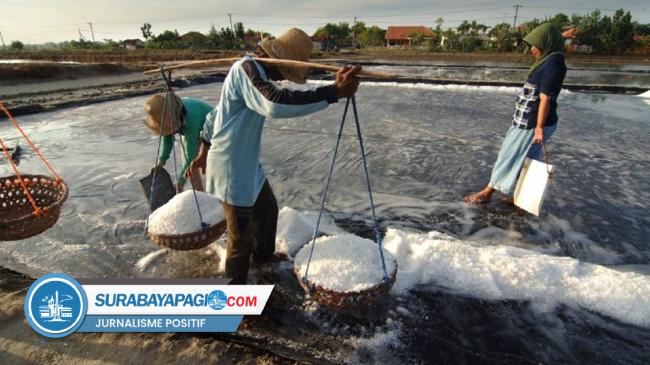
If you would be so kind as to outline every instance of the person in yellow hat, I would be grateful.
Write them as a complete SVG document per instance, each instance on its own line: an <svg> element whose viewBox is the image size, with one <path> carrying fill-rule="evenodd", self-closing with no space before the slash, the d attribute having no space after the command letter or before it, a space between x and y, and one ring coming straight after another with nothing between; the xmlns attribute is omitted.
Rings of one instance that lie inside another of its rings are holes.
<svg viewBox="0 0 650 365"><path fill-rule="evenodd" d="M232 284L245 284L251 259L258 264L270 261L274 254L278 211L277 202L260 161L262 130L267 117L276 118L289 118L307 115L323 109L343 98L351 97L358 89L360 66L346 67L336 74L336 81L329 85L309 90L295 90L278 86L270 80L287 80L297 83L306 83L308 70L266 65L256 61L256 57L246 56L232 66L222 86L221 97L213 118L207 118L202 135L201 151L190 169L203 169L206 173L207 192L215 195L221 200L226 215L228 238L225 271ZM258 56L303 61L308 61L313 48L310 37L301 30L294 27L276 39L266 38L260 43L262 53Z"/></svg>
<svg viewBox="0 0 650 365"><path fill-rule="evenodd" d="M177 192L182 192L186 181L185 173L189 168L192 161L198 153L200 140L200 134L207 116L214 108L198 99L182 98L172 94L166 95L158 94L149 98L144 104L144 108L147 115L146 124L154 134L163 136L161 153L158 159L156 168L161 169L169 159L173 146L173 134L178 133L182 136L183 147L179 151L179 156L184 152L184 162L177 178ZM192 185L196 190L203 191L203 185L199 171L196 171L190 175Z"/></svg>

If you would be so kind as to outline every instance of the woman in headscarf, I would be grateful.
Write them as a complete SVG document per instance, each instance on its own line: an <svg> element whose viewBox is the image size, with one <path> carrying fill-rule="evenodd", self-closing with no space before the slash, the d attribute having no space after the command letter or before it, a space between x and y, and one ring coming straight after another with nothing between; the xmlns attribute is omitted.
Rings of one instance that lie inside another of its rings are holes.
<svg viewBox="0 0 650 365"><path fill-rule="evenodd" d="M490 201L492 194L497 190L508 195L513 193L521 169L526 157L539 160L541 156L542 145L555 131L558 120L557 111L557 98L560 92L567 71L564 56L564 36L572 36L573 33L563 35L557 27L549 22L541 25L530 32L524 39L536 60L530 69L522 91L518 98L511 126L507 133L503 142L496 162L493 168L490 181L484 189L479 192L464 197L465 202L477 204ZM503 201L511 204L512 198L507 198Z"/></svg>

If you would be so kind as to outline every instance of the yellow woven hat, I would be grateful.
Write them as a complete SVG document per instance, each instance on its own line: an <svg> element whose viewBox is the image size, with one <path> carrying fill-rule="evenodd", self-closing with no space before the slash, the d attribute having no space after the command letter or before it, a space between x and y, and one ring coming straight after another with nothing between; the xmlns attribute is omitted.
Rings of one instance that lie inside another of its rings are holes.
<svg viewBox="0 0 650 365"><path fill-rule="evenodd" d="M313 49L313 44L309 36L303 30L296 28L292 28L277 38L273 39L267 37L260 42L260 46L269 57L279 59L285 59L301 61L308 61ZM285 79L301 84L306 82L309 71L307 69L286 67L288 66L277 65L279 71Z"/></svg>
<svg viewBox="0 0 650 365"><path fill-rule="evenodd" d="M144 105L144 109L147 114L146 125L156 134L165 136L173 134L176 131L181 127L182 101L180 97L174 95L165 102L165 95L161 94L157 94L149 98ZM164 120L163 119L163 108L165 109ZM161 131L161 125L164 121L164 125Z"/></svg>

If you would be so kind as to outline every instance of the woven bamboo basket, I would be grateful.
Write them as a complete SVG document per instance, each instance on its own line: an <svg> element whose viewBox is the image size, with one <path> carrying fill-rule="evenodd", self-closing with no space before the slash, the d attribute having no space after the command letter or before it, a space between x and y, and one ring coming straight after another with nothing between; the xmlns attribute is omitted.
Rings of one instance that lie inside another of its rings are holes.
<svg viewBox="0 0 650 365"><path fill-rule="evenodd" d="M396 279L397 267L397 262L394 262L394 270L390 274L388 283L385 281L365 290L352 292L339 292L324 288L309 281L305 283L299 272L297 267L294 266L294 273L303 289L308 293L319 303L329 307L341 309L347 309L356 307L369 305L378 301L389 292Z"/></svg>
<svg viewBox="0 0 650 365"><path fill-rule="evenodd" d="M226 219L214 225L209 225L207 229L195 232L179 235L160 235L149 232L148 234L150 239L160 246L175 250L193 250L202 248L215 241L225 232L226 228Z"/></svg>
<svg viewBox="0 0 650 365"><path fill-rule="evenodd" d="M4 241L25 239L40 234L55 224L59 218L62 206L68 196L68 188L66 184L50 177L39 175L22 175L26 186L41 211L41 215L37 215L29 201L17 176L13 175L0 178L0 240Z"/></svg>

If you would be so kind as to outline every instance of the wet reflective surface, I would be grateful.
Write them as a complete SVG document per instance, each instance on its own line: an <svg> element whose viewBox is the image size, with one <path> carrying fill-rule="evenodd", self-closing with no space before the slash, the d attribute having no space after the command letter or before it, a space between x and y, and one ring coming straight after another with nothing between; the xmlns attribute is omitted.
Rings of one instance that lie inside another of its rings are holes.
<svg viewBox="0 0 650 365"><path fill-rule="evenodd" d="M557 173L540 218L518 214L496 201L481 207L462 204L462 196L485 185L512 114L517 90L505 88L390 87L370 84L362 86L357 97L377 207L382 226L418 232L437 230L480 245L514 246L649 275L650 255L650 160L647 143L650 138L649 106L634 96L565 93L559 98L559 126L548 148ZM646 328L623 323L586 309L524 301L487 299L458 293L433 283L412 289L408 295L390 296L385 302L361 313L336 313L307 301L291 273L291 263L284 263L254 274L258 281L279 283L259 327L236 335L241 341L267 341L269 346L321 360L388 363L418 362L549 363L646 363L650 355L650 331ZM43 235L22 241L0 243L0 265L35 276L50 272L65 272L77 277L192 277L220 275L218 251L213 246L193 252L164 252L143 267L137 261L158 248L143 236L147 208L138 181L154 163L157 141L144 129L141 97L23 117L19 120L70 186L71 193L58 224ZM344 103L304 118L268 120L264 132L262 160L280 205L308 211L317 209ZM347 123L327 206L342 228L370 238L366 190L353 123ZM181 96L198 97L216 106L220 83L181 90ZM21 172L46 172L32 152L23 151ZM0 135L12 145L19 135L5 123L0 123ZM0 163L2 176L10 171L5 163Z"/></svg>
<svg viewBox="0 0 650 365"><path fill-rule="evenodd" d="M503 64L495 65L462 65L410 66L368 66L369 69L394 72L407 77L415 77L459 80L520 82L526 78L528 73L528 67ZM569 67L565 80L565 84L596 85L610 85L632 87L650 87L650 67L630 67L623 66L615 68L603 68L598 70L574 68Z"/></svg>

